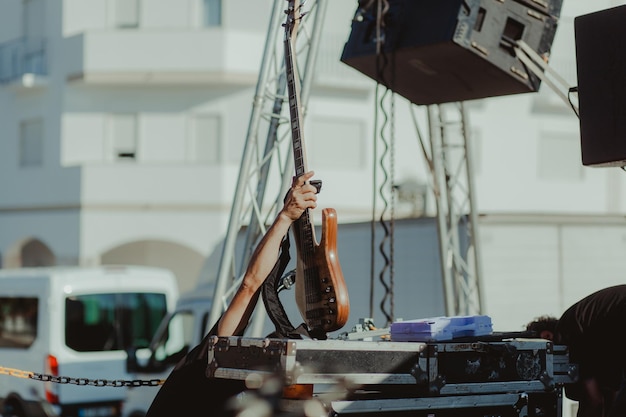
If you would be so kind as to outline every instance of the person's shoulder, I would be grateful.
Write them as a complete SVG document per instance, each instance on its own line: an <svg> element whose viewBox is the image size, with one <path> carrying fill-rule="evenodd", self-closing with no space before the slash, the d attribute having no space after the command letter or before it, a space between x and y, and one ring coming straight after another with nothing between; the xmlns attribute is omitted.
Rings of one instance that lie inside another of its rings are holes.
<svg viewBox="0 0 626 417"><path fill-rule="evenodd" d="M622 294L620 293L626 294L626 284L619 284L600 289L590 294L590 296L605 294Z"/></svg>
<svg viewBox="0 0 626 417"><path fill-rule="evenodd" d="M595 291L584 297L577 302L572 305L570 309L580 305L585 305L593 303L602 302L606 300L611 300L615 302L626 302L626 284L621 284L600 289Z"/></svg>
<svg viewBox="0 0 626 417"><path fill-rule="evenodd" d="M581 301L587 300L590 301L600 300L603 302L606 300L615 303L626 303L626 285L614 285L616 286L607 287L603 289L597 291L591 294Z"/></svg>

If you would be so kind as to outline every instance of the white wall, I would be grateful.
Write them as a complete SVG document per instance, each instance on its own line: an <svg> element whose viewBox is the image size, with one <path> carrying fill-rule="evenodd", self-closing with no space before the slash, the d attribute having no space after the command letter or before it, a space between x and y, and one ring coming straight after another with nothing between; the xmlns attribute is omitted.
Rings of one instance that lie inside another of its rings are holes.
<svg viewBox="0 0 626 417"><path fill-rule="evenodd" d="M2 23L0 26L0 42L4 42L13 40L24 35L22 25L23 21L22 16L22 1L18 0L4 0L0 8L2 12Z"/></svg>
<svg viewBox="0 0 626 417"><path fill-rule="evenodd" d="M79 32L87 30L99 30L107 28L109 15L107 4L111 1L105 0L62 0L63 16L63 28L62 33L64 37L71 36Z"/></svg>

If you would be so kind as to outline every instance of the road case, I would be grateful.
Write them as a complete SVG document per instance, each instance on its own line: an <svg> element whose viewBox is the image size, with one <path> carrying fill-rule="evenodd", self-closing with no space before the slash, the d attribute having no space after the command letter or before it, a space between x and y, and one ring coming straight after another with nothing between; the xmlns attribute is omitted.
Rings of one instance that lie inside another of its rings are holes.
<svg viewBox="0 0 626 417"><path fill-rule="evenodd" d="M341 381L353 384L372 385L387 384L415 386L418 381L421 386L427 382L428 357L422 354L427 348L427 343L414 343L379 341L310 340L231 337L213 337L210 342L207 374L211 377L234 379L245 379L250 375L280 375L287 384L334 384Z"/></svg>
<svg viewBox="0 0 626 417"><path fill-rule="evenodd" d="M342 340L303 340L237 337L213 337L209 343L207 377L250 381L277 378L287 387L305 385L311 386L311 396L321 403L330 416L348 415L415 416L442 417L457 415L452 410L464 409L463 417L516 416L559 417L563 384L575 381L577 376L576 365L570 363L567 349L543 339L501 338L497 334L460 341L430 342L360 341ZM303 407L301 400L283 400L284 409Z"/></svg>
<svg viewBox="0 0 626 417"><path fill-rule="evenodd" d="M514 339L503 341L476 341L464 343L435 343L429 344L424 354L428 356L428 380L430 393L438 395L457 394L509 392L539 392L552 390L555 386L574 381L577 375L575 366L570 366L567 350L562 347L556 348L551 342L541 339Z"/></svg>
<svg viewBox="0 0 626 417"><path fill-rule="evenodd" d="M230 337L215 337L210 340L207 374L212 377L236 379L244 379L251 374L278 374L289 384L331 384L341 380L351 384L368 385L407 385L419 395L437 395L551 390L555 385L574 381L577 375L575 365L570 364L567 350L544 339L476 340L464 342L401 342L379 341L312 340Z"/></svg>
<svg viewBox="0 0 626 417"><path fill-rule="evenodd" d="M519 393L457 396L431 397L344 401L329 401L324 404L329 416L360 416L364 415L368 417L466 417L560 417L562 413L562 400L561 389L552 392L540 393ZM297 404L293 403L290 410L295 413L299 412Z"/></svg>

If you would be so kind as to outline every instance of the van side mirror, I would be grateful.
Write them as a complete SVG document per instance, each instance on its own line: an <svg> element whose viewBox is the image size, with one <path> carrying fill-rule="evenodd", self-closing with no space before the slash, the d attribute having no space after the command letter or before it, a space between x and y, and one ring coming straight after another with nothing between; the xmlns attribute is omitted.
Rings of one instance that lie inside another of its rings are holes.
<svg viewBox="0 0 626 417"><path fill-rule="evenodd" d="M140 370L139 364L137 360L137 348L131 347L126 350L126 372L132 373L135 372L139 372Z"/></svg>
<svg viewBox="0 0 626 417"><path fill-rule="evenodd" d="M139 367L137 359L137 349L133 347L126 349L127 356L126 365L126 369L128 373L134 373L138 371Z"/></svg>

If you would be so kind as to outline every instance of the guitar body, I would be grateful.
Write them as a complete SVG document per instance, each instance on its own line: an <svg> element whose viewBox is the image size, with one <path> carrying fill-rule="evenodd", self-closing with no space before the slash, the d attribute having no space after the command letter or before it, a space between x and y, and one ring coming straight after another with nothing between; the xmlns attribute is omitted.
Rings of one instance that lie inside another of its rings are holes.
<svg viewBox="0 0 626 417"><path fill-rule="evenodd" d="M302 230L311 228L311 224L302 224L305 220L296 221L293 226L297 250L295 296L297 305L302 316L310 327L322 329L326 332L331 332L342 328L348 320L349 314L349 302L348 293L338 259L336 246L337 234L337 218L335 210L331 208L324 208L322 212L322 236L319 244L312 242L303 242L303 236L311 236L315 240L312 233L308 234Z"/></svg>

